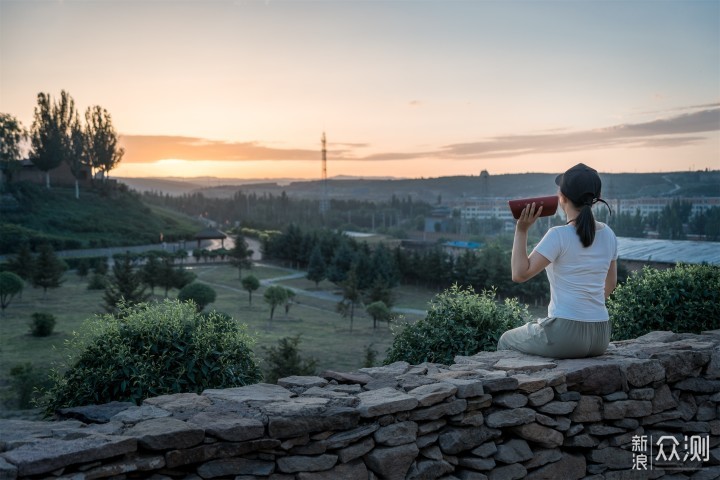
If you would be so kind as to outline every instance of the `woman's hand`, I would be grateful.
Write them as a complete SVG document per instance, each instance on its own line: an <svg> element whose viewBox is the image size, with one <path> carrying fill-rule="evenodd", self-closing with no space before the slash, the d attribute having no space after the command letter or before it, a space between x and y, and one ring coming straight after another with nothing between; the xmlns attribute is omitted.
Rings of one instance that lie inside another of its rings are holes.
<svg viewBox="0 0 720 480"><path fill-rule="evenodd" d="M523 232L527 232L541 214L543 208L542 204L535 212L535 201L533 203L525 206L520 215L517 221L516 227L519 231Z"/></svg>

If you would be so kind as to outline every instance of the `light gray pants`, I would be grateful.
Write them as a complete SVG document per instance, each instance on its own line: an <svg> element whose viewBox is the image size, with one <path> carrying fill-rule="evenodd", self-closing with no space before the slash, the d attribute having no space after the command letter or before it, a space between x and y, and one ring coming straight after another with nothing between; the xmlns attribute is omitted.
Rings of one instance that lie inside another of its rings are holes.
<svg viewBox="0 0 720 480"><path fill-rule="evenodd" d="M585 322L554 317L556 318L545 318L531 321L520 327L505 332L498 341L497 350L516 350L524 353L554 358L580 358L600 355L604 353L610 341L610 322Z"/></svg>

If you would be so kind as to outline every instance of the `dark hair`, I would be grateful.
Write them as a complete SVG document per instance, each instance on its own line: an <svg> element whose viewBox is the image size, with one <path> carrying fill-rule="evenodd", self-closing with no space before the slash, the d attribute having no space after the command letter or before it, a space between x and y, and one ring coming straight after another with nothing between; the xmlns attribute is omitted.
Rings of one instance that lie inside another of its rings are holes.
<svg viewBox="0 0 720 480"><path fill-rule="evenodd" d="M575 219L575 228L581 242L585 248L591 246L594 240L596 231L596 226L594 216L592 210L592 200L590 200L580 204L578 204L572 201L575 207L580 209L580 213Z"/></svg>

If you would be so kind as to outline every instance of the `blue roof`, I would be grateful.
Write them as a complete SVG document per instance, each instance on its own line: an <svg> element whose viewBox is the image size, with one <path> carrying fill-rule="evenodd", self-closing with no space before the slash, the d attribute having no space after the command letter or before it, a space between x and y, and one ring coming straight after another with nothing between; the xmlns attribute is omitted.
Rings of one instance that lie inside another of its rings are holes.
<svg viewBox="0 0 720 480"><path fill-rule="evenodd" d="M476 249L481 248L481 244L476 242L453 241L449 241L443 244L445 246L457 248Z"/></svg>

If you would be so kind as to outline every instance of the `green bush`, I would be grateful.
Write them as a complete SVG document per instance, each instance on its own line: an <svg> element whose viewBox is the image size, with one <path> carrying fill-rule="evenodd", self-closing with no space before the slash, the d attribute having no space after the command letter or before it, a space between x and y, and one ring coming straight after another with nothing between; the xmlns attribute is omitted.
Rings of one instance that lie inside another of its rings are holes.
<svg viewBox="0 0 720 480"><path fill-rule="evenodd" d="M199 314L191 304L167 300L161 303L145 303L132 306L120 305L117 314L99 315L87 322L81 334L74 333L67 345L68 357L65 374L61 374L55 369L52 374L53 385L44 395L42 403L48 415L59 408L116 401L131 401L137 404L147 397L184 392L200 393L207 388L228 388L256 383L263 378L251 348L253 340L246 332L246 328L227 316L213 312L205 315Z"/></svg>
<svg viewBox="0 0 720 480"><path fill-rule="evenodd" d="M32 314L32 321L30 325L31 334L36 337L44 337L49 336L52 334L56 321L55 316L51 314L37 312Z"/></svg>
<svg viewBox="0 0 720 480"><path fill-rule="evenodd" d="M185 302L190 301L194 302L198 312L202 311L208 304L214 302L216 298L216 291L206 284L195 282L184 286L178 293L178 299Z"/></svg>
<svg viewBox="0 0 720 480"><path fill-rule="evenodd" d="M612 328L612 335L614 340L635 338L654 330L672 331L678 333L698 333L702 331L720 328L720 267L708 265L678 265L674 268L659 270L646 267L640 272L636 272L629 276L625 283L617 287L607 302Z"/></svg>
<svg viewBox="0 0 720 480"><path fill-rule="evenodd" d="M105 275L94 273L90 278L88 282L87 289L90 290L105 290L109 283L108 279Z"/></svg>
<svg viewBox="0 0 720 480"><path fill-rule="evenodd" d="M306 359L301 357L299 349L300 335L290 337L284 337L278 340L277 346L267 347L262 347L266 354L265 361L267 365L267 371L265 375L265 381L269 383L276 383L278 379L294 375L313 375L315 372L317 361L313 358Z"/></svg>
<svg viewBox="0 0 720 480"><path fill-rule="evenodd" d="M495 350L499 337L507 330L523 324L529 317L527 308L519 304L516 299L507 299L501 303L496 300L495 291L485 291L477 295L471 287L464 289L455 284L451 288L439 294L430 302L428 314L425 318L413 324L406 323L399 327L393 327L395 337L385 360L386 364L403 360L413 364L428 362L451 364L455 355L472 355L480 351Z"/></svg>

